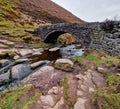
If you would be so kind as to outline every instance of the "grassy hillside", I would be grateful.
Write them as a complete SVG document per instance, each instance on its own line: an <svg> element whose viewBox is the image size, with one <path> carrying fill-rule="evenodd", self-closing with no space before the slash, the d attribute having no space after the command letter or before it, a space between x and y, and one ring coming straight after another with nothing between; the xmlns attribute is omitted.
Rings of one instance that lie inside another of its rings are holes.
<svg viewBox="0 0 120 109"><path fill-rule="evenodd" d="M11 1L11 0L10 1L6 0L0 0L0 27L13 27L13 24L15 21L16 20L19 18L18 14L16 10L15 4L14 4L16 0Z"/></svg>
<svg viewBox="0 0 120 109"><path fill-rule="evenodd" d="M24 30L32 29L32 30L38 26L36 23L35 25L33 21L32 23L24 14L22 14L21 10L19 10L16 4L19 1L17 0L0 0L0 39L5 39L13 41L19 44L19 43L21 44L22 42L22 44L26 43L29 45L27 46L39 47L43 46L43 44L40 44L36 45L36 40L38 43L38 41L40 42L41 41L40 37L34 36L30 34L25 32Z"/></svg>
<svg viewBox="0 0 120 109"><path fill-rule="evenodd" d="M43 0L30 0L32 1L26 0L0 0L0 38L9 40L14 41L18 43L27 43L28 47L29 45L36 48L46 45L45 46L47 45L42 43L36 44L36 43L41 41L40 37L34 36L30 34L25 32L24 30L28 29L32 30L39 26L40 25L45 25L46 23L50 23L69 22L81 22L83 21L73 15L69 12L56 4L49 0L45 1ZM47 1L47 5L46 3Z"/></svg>

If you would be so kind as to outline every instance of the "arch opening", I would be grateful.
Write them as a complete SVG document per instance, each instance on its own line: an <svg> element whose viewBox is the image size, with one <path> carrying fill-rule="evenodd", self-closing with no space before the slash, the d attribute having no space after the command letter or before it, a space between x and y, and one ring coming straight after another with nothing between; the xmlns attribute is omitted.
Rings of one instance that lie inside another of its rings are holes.
<svg viewBox="0 0 120 109"><path fill-rule="evenodd" d="M43 41L46 43L56 43L59 36L67 32L59 31L54 31L56 32L51 32L51 33L47 35L46 39Z"/></svg>
<svg viewBox="0 0 120 109"><path fill-rule="evenodd" d="M71 34L67 32L61 31L54 31L56 32L51 32L51 33L47 35L46 39L43 41L46 43L54 43L65 44L69 44L78 43L79 42L78 39L77 39Z"/></svg>

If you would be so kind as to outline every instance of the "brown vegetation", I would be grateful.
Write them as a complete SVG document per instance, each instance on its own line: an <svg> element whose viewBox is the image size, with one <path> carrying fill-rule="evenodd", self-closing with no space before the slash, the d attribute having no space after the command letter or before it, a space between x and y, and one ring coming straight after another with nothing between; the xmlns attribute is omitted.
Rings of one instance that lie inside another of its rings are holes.
<svg viewBox="0 0 120 109"><path fill-rule="evenodd" d="M43 22L48 23L53 23L68 22L83 22L83 21L75 16L74 15L63 8L59 6L50 0L20 0L19 4L18 2L18 7L21 11L22 9L22 12L38 22L45 23Z"/></svg>

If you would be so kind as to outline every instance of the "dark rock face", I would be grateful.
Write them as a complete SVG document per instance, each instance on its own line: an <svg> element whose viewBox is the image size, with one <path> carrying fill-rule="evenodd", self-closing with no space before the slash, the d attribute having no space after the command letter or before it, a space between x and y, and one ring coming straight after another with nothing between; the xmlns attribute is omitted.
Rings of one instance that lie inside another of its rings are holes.
<svg viewBox="0 0 120 109"><path fill-rule="evenodd" d="M120 22L113 22L113 26L112 30L108 31L107 31L103 28L101 26L102 23L94 22L96 23L60 23L52 25L42 26L38 28L33 32L36 34L37 34L44 39L45 42L50 43L55 43L60 34L69 33L78 40L83 47L89 47L93 49L100 50L104 50L108 52L113 54L117 54L120 55Z"/></svg>

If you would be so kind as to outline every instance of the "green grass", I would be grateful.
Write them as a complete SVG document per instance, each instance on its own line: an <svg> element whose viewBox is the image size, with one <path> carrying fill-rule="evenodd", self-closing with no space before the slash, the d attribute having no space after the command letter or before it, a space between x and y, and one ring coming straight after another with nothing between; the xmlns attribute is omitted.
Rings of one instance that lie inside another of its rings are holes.
<svg viewBox="0 0 120 109"><path fill-rule="evenodd" d="M31 85L26 85L28 86L21 87L16 89L10 90L3 92L3 94L1 96L0 103L0 107L3 109L13 109L13 106L17 105L18 109L20 109L21 104L17 102L19 102L20 101L16 101L23 95L21 94L26 93L24 92L30 89L31 89Z"/></svg>
<svg viewBox="0 0 120 109"><path fill-rule="evenodd" d="M12 59L15 55L15 52L11 51L2 51L4 52L0 53L0 59L4 59L8 58Z"/></svg>
<svg viewBox="0 0 120 109"><path fill-rule="evenodd" d="M25 96L23 95L28 94L29 91L33 89L33 86L31 85L25 85L25 86L9 90L2 93L0 97L0 109L27 109L30 104L34 103L37 97L40 96L41 96L41 92L36 92L35 94L27 96L28 97L30 97L26 99L26 98L23 97ZM24 98L23 100L20 99ZM24 100L25 99L27 100Z"/></svg>
<svg viewBox="0 0 120 109"><path fill-rule="evenodd" d="M106 66L115 65L119 65L120 63L120 58L117 56L109 56L111 55L108 56L105 58L101 60L101 63L105 64Z"/></svg>
<svg viewBox="0 0 120 109"><path fill-rule="evenodd" d="M18 14L16 10L15 3L17 0L8 0L10 1L6 0L0 0L0 14L2 17L0 19L3 20L1 19L8 20L13 20L17 18L18 18Z"/></svg>
<svg viewBox="0 0 120 109"><path fill-rule="evenodd" d="M102 51L90 51L89 53L85 53L81 56L77 56L72 58L72 60L75 62L79 62L77 63L82 64L83 60L83 59L87 59L90 63L91 62L96 66L98 66L102 64L103 65L104 65L108 67L112 65L119 65L120 63L120 58L117 56L109 55L106 53Z"/></svg>
<svg viewBox="0 0 120 109"><path fill-rule="evenodd" d="M0 21L0 27L13 28L15 27L14 23L12 21L8 21L2 20L4 21Z"/></svg>
<svg viewBox="0 0 120 109"><path fill-rule="evenodd" d="M36 43L30 44L31 47L37 49L38 48L42 48L49 47L51 45L49 44L44 43L42 42L38 42L40 43Z"/></svg>
<svg viewBox="0 0 120 109"><path fill-rule="evenodd" d="M36 94L35 92L35 95L29 98L30 99L23 104L21 109L28 109L29 105L35 103L37 97L41 96L43 94L41 92L37 92Z"/></svg>
<svg viewBox="0 0 120 109"><path fill-rule="evenodd" d="M24 31L24 30L28 29L26 30L34 30L32 29L36 27L15 27L15 28L11 26L12 27L6 28L5 27L0 29L3 31L0 33L1 38L8 40L9 40L20 43L32 43L38 45L39 42L41 42L41 38L38 36L34 36L31 34ZM2 34L7 34L7 38L5 35Z"/></svg>
<svg viewBox="0 0 120 109"><path fill-rule="evenodd" d="M68 93L68 89L69 87L68 82L66 77L64 77L63 81L63 85L64 89L63 92L64 99L67 99Z"/></svg>
<svg viewBox="0 0 120 109"><path fill-rule="evenodd" d="M65 75L64 77L60 83L61 86L63 86L63 96L65 101L68 106L68 109L73 109L73 107L75 103L77 98L70 98L69 96L69 92L70 84L68 83L68 79Z"/></svg>
<svg viewBox="0 0 120 109"><path fill-rule="evenodd" d="M119 109L120 107L120 93L116 94L107 94L106 93L105 98L107 102L106 105L108 103L107 107L113 109L111 108L115 109Z"/></svg>
<svg viewBox="0 0 120 109"><path fill-rule="evenodd" d="M68 90L69 86L68 81L66 76L64 76L62 80L60 82L60 86L63 86L63 96L65 100L67 100L68 94Z"/></svg>
<svg viewBox="0 0 120 109"><path fill-rule="evenodd" d="M41 41L40 37L36 37L32 35L31 34L24 31L25 30L33 30L38 26L34 26L33 23L33 22L26 21L22 20L25 19L21 17L19 13L20 13L20 10L18 10L15 3L20 0L0 0L0 38L2 38L8 40L15 41L17 43L21 44L25 43L29 44L28 43L32 44L33 42L33 48L39 48L41 46L47 46L46 44L38 46L39 44L38 45L35 43L39 43Z"/></svg>
<svg viewBox="0 0 120 109"><path fill-rule="evenodd" d="M116 75L110 74L112 75L109 75L106 79L106 80L109 85L119 85L120 83L119 84L120 80L120 77Z"/></svg>
<svg viewBox="0 0 120 109"><path fill-rule="evenodd" d="M118 87L120 86L120 77L112 74L111 74L107 76L106 79L107 86L106 86L102 88L97 89L94 96L94 101L96 101L98 108L99 109L120 109L120 91Z"/></svg>
<svg viewBox="0 0 120 109"><path fill-rule="evenodd" d="M99 96L98 98L98 102L97 100L98 104L98 109L120 109L120 93L116 93L118 94L114 93L112 94L106 94L102 96Z"/></svg>

